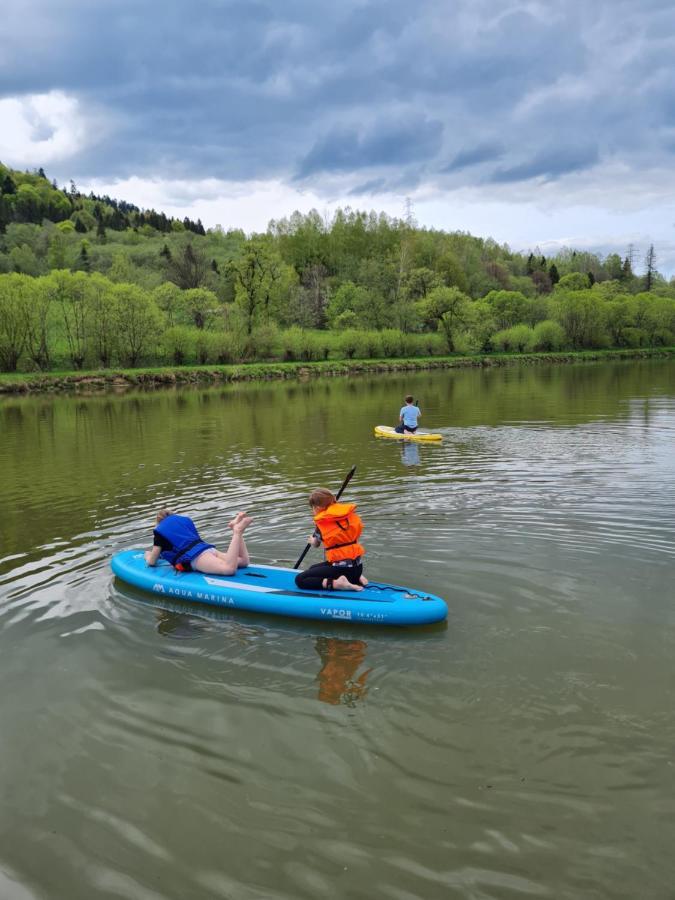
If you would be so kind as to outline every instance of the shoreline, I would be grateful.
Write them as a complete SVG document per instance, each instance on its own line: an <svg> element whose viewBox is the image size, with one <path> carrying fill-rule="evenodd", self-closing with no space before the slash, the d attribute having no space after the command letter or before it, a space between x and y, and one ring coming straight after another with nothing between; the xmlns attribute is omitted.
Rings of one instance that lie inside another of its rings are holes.
<svg viewBox="0 0 675 900"><path fill-rule="evenodd" d="M311 377L475 367L486 368L516 365L566 364L617 360L675 358L675 347L594 350L513 354L501 353L458 356L384 359L338 360L307 362L276 362L195 366L172 366L125 369L0 374L0 395L69 392L83 390L121 391L139 387L157 388L193 384L219 384L259 380L305 379Z"/></svg>

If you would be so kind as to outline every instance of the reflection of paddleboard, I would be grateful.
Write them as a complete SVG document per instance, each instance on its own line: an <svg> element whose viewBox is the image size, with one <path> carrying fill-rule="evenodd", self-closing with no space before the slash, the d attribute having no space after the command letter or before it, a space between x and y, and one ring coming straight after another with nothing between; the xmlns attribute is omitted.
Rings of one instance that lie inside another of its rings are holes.
<svg viewBox="0 0 675 900"><path fill-rule="evenodd" d="M438 433L433 433L425 431L419 430L413 434L407 433L397 433L393 427L381 425L377 425L374 429L374 434L379 437L383 437L398 440L425 442L442 441L442 435Z"/></svg>
<svg viewBox="0 0 675 900"><path fill-rule="evenodd" d="M147 567L142 550L121 551L113 556L111 564L114 573L123 581L163 598L202 603L228 609L236 609L305 618L403 626L439 622L447 617L446 602L436 595L392 585L371 582L362 592L301 590L294 584L298 570L261 565L242 568L233 576L208 576L197 572L181 573L162 560L154 567Z"/></svg>

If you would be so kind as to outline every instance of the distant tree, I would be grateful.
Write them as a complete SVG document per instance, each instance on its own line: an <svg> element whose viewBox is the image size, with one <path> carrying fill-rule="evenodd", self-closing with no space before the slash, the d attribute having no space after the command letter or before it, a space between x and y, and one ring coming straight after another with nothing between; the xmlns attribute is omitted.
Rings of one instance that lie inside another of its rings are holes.
<svg viewBox="0 0 675 900"><path fill-rule="evenodd" d="M0 276L0 368L5 371L15 372L24 349L27 337L29 312L32 302L31 291L33 284L33 279L28 276L13 273Z"/></svg>
<svg viewBox="0 0 675 900"><path fill-rule="evenodd" d="M114 289L116 300L116 327L120 350L126 362L131 366L136 366L140 360L157 341L162 328L162 316L154 300L138 286L129 284L119 284Z"/></svg>
<svg viewBox="0 0 675 900"><path fill-rule="evenodd" d="M102 244L107 242L107 236L105 224L103 218L99 216L97 223L97 227L96 232L97 240Z"/></svg>
<svg viewBox="0 0 675 900"><path fill-rule="evenodd" d="M591 287L595 284L596 279L594 273L590 270L587 274L588 282Z"/></svg>
<svg viewBox="0 0 675 900"><path fill-rule="evenodd" d="M53 295L48 286L48 278L34 279L28 318L26 342L26 351L33 364L40 370L49 370L52 333L50 317Z"/></svg>
<svg viewBox="0 0 675 900"><path fill-rule="evenodd" d="M208 318L218 309L219 305L217 296L212 292L203 288L194 288L184 291L182 294L181 299L187 314L196 328L200 329L204 328Z"/></svg>
<svg viewBox="0 0 675 900"><path fill-rule="evenodd" d="M548 272L551 283L554 286L560 281L560 276L557 268L555 263L551 263Z"/></svg>
<svg viewBox="0 0 675 900"><path fill-rule="evenodd" d="M220 272L218 264L216 260L217 259L212 259L211 264L211 270L216 274L220 274Z"/></svg>
<svg viewBox="0 0 675 900"><path fill-rule="evenodd" d="M171 255L167 262L168 266L169 278L182 289L186 290L201 287L204 283L209 267L205 256L190 240L185 243L181 249Z"/></svg>
<svg viewBox="0 0 675 900"><path fill-rule="evenodd" d="M84 240L81 243L80 252L78 256L77 268L82 271L86 272L90 272L91 265L88 250L88 242Z"/></svg>
<svg viewBox="0 0 675 900"><path fill-rule="evenodd" d="M536 270L532 274L532 280L535 285L536 289L539 294L550 293L552 289L551 281L549 275L546 271Z"/></svg>
<svg viewBox="0 0 675 900"><path fill-rule="evenodd" d="M620 280L622 276L622 260L618 254L614 253L607 256L604 262L604 266L608 279L613 280Z"/></svg>
<svg viewBox="0 0 675 900"><path fill-rule="evenodd" d="M526 274L532 275L534 271L534 258L533 253L530 253L527 260L526 270Z"/></svg>
<svg viewBox="0 0 675 900"><path fill-rule="evenodd" d="M633 277L633 273L630 259L627 255L622 264L620 280L623 281L630 281Z"/></svg>
<svg viewBox="0 0 675 900"><path fill-rule="evenodd" d="M172 254L170 249L167 243L164 243L159 255L162 257L169 263L172 259Z"/></svg>
<svg viewBox="0 0 675 900"><path fill-rule="evenodd" d="M647 252L645 259L645 291L649 292L652 288L656 271L656 256L653 244L651 244Z"/></svg>
<svg viewBox="0 0 675 900"><path fill-rule="evenodd" d="M579 291L587 289L589 286L589 281L588 276L578 272L572 272L562 276L557 285L556 291Z"/></svg>
<svg viewBox="0 0 675 900"><path fill-rule="evenodd" d="M471 301L469 297L456 288L438 287L431 291L429 295L419 304L423 315L426 320L437 325L444 335L449 352L453 352L455 347L455 340L459 331L467 325L470 319Z"/></svg>
<svg viewBox="0 0 675 900"><path fill-rule="evenodd" d="M88 332L93 354L104 368L109 368L118 344L118 321L117 296L114 283L99 273L93 273L88 279Z"/></svg>
<svg viewBox="0 0 675 900"><path fill-rule="evenodd" d="M152 295L158 306L165 316L169 327L179 324L178 320L180 312L184 309L184 305L182 301L182 291L172 282L165 282L155 288Z"/></svg>

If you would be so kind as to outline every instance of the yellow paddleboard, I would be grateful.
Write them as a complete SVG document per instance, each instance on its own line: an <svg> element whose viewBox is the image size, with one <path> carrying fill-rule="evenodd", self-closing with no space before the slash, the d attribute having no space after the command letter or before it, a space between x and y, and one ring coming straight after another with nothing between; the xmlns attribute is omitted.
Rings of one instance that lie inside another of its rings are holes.
<svg viewBox="0 0 675 900"><path fill-rule="evenodd" d="M374 428L375 436L398 440L422 442L437 442L442 440L442 435L438 433L434 433L418 430L415 434L407 433L398 433L392 426L378 425Z"/></svg>

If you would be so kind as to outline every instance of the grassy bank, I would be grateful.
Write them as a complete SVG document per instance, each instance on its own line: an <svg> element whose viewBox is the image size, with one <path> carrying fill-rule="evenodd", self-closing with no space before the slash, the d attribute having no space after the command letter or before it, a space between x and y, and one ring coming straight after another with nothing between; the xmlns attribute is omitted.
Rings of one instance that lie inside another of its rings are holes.
<svg viewBox="0 0 675 900"><path fill-rule="evenodd" d="M301 378L316 376L333 376L382 372L426 370L442 368L481 367L520 365L559 364L626 359L646 359L675 357L675 347L657 348L528 353L501 353L438 357L325 361L315 362L281 362L202 366L164 367L79 371L58 371L46 373L0 373L0 393L29 393L78 390L125 389L131 387L160 387L173 385Z"/></svg>

